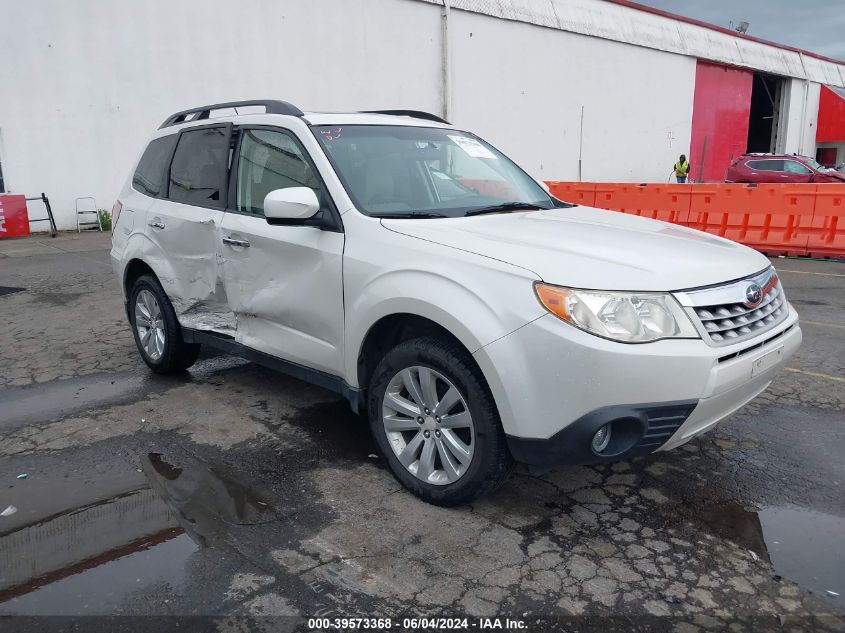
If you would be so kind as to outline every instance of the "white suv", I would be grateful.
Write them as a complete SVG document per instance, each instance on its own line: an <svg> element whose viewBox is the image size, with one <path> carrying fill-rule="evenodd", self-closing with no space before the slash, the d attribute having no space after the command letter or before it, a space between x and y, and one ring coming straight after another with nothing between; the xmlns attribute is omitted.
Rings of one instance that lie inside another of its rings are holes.
<svg viewBox="0 0 845 633"><path fill-rule="evenodd" d="M208 105L171 116L153 136L115 205L112 261L126 298L128 317L143 360L156 372L182 371L196 360L201 343L221 348L343 394L369 421L373 436L396 478L421 498L440 505L472 500L502 481L514 459L537 467L616 460L673 448L704 432L757 396L802 341L797 317L766 257L737 243L671 224L563 203L490 144L427 113L409 111L336 114L306 113L283 101L261 101Z"/></svg>

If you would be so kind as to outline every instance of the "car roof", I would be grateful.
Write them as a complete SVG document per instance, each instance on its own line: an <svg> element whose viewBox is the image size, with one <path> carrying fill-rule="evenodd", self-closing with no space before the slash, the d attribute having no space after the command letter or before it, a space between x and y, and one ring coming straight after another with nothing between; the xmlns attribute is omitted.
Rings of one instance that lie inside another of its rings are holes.
<svg viewBox="0 0 845 633"><path fill-rule="evenodd" d="M773 158L792 159L802 159L806 160L810 158L802 155L790 154L759 153L746 153L741 155L742 158L756 158L769 159Z"/></svg>
<svg viewBox="0 0 845 633"><path fill-rule="evenodd" d="M370 113L345 113L305 112L301 117L273 114L260 113L235 115L213 116L198 120L190 120L158 129L151 137L157 138L177 133L182 129L218 123L231 123L236 125L255 124L282 125L294 118L303 121L308 125L323 126L347 126L356 125L393 126L404 126L449 129L456 129L452 125L436 121L421 119L404 115L390 115Z"/></svg>
<svg viewBox="0 0 845 633"><path fill-rule="evenodd" d="M421 127L451 128L452 126L446 122L417 117L412 114L392 114L373 112L305 112L303 117L310 125L399 125Z"/></svg>
<svg viewBox="0 0 845 633"><path fill-rule="evenodd" d="M254 99L205 105L177 112L169 116L152 136L153 139L177 133L186 128L217 123L248 124L271 124L285 125L295 120L309 125L343 126L360 125L394 125L452 129L451 124L435 114L417 110L399 109L346 112L304 112L294 105L285 101L262 99ZM254 112L255 107L263 109L263 112Z"/></svg>
<svg viewBox="0 0 845 633"><path fill-rule="evenodd" d="M446 129L455 129L453 125L443 122L419 118L407 115L359 112L305 112L300 116L263 113L228 114L188 120L163 126L156 130L151 139L177 134L183 129L221 123L231 123L235 125L263 124L284 126L292 120L304 121L307 125L324 126L378 125L407 126Z"/></svg>

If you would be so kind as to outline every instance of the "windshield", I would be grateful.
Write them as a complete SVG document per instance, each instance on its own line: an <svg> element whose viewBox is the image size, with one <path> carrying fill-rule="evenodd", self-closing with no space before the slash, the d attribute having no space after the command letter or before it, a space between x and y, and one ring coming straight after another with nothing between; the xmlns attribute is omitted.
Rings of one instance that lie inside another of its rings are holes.
<svg viewBox="0 0 845 633"><path fill-rule="evenodd" d="M815 159L808 157L804 157L805 162L809 165L817 170L821 171L825 171L827 168L818 163Z"/></svg>
<svg viewBox="0 0 845 633"><path fill-rule="evenodd" d="M510 205L500 210L520 210L524 208L552 208L556 203L540 185L495 148L471 134L450 129L407 126L383 126L353 125L349 126L312 126L315 136L323 147L357 208L367 215L378 216L456 217L502 205Z"/></svg>

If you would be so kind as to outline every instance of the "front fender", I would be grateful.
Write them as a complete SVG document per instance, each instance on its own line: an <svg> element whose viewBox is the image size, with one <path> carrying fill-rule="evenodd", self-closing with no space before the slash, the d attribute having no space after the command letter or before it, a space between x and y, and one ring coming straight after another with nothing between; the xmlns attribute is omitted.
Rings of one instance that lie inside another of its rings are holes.
<svg viewBox="0 0 845 633"><path fill-rule="evenodd" d="M396 314L407 314L423 317L436 323L454 335L471 353L504 336L542 315L544 311L534 296L532 282L520 274L510 274L480 266L462 266L442 261L429 263L429 270L414 268L389 270L372 276L355 291L347 293L345 355L345 378L350 385L358 387L357 360L367 333L374 324L384 317Z"/></svg>

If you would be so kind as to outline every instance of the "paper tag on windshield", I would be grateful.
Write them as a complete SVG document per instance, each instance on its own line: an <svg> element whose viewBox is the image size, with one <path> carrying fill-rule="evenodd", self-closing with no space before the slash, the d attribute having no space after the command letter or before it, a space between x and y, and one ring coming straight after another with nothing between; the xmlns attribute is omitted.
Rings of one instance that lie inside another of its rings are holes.
<svg viewBox="0 0 845 633"><path fill-rule="evenodd" d="M497 159L497 158L494 154L475 139L471 138L454 135L447 135L450 139L470 156L478 158Z"/></svg>

